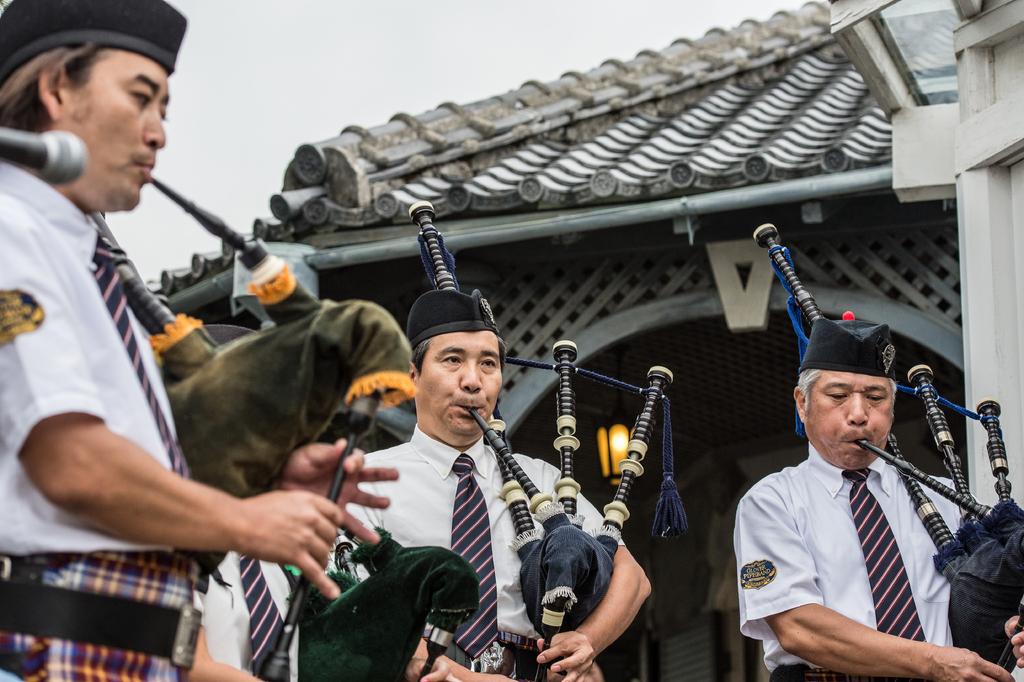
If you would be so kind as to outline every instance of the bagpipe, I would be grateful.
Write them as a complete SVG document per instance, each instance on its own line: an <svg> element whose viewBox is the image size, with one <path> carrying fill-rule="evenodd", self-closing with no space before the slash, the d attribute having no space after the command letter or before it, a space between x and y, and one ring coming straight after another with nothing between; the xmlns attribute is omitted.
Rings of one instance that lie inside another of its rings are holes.
<svg viewBox="0 0 1024 682"><path fill-rule="evenodd" d="M269 490L292 450L320 436L341 405L364 396L378 395L382 406L395 405L411 398L414 390L408 375L410 350L401 327L381 306L365 301L319 301L297 282L284 260L267 252L260 240L248 240L231 230L222 220L202 209L155 179L153 185L197 220L202 226L233 248L253 277L250 287L275 325L219 346L196 319L171 313L145 286L126 263L118 269L137 318L151 335L151 344L161 364L165 385L177 426L178 438L195 479L243 498Z"/></svg>
<svg viewBox="0 0 1024 682"><path fill-rule="evenodd" d="M253 273L252 291L275 324L219 346L200 321L172 313L146 286L106 229L118 271L134 314L148 332L162 369L180 443L195 479L243 498L269 490L293 449L320 436L342 404L348 405L348 442L337 466L327 497L337 500L344 480L344 462L371 424L378 406L396 405L412 397L414 388L409 377L410 349L403 330L383 308L365 301L319 301L298 284L285 263L256 240L248 241L219 219L154 179L154 186L237 252L240 262ZM283 682L289 678L288 649L300 622L304 631L299 650L316 653L322 645L335 648L332 670L345 670L344 680L399 680L426 622L452 630L477 607L476 575L464 560L447 550L413 550L385 537L380 545L363 550L378 570L328 604L303 578L293 589L284 625L258 673L262 679ZM208 554L198 557L207 569L215 568L221 557ZM300 671L317 669L300 661ZM338 635L344 635L345 647L338 647ZM307 617L306 605L318 606ZM365 660L366 651L378 653Z"/></svg>
<svg viewBox="0 0 1024 682"><path fill-rule="evenodd" d="M1006 620L1017 613L1024 619L1024 513L1011 498L1006 449L1000 427L1000 405L992 398L983 399L974 412L943 399L935 388L933 371L926 365L916 365L908 371L909 386L897 385L898 391L921 398L928 427L953 485L949 487L904 459L895 435L889 434L886 449L862 440L857 444L898 469L918 515L936 548L935 567L950 583L949 625L954 644L971 650L1011 671L1015 663L1004 629ZM981 423L987 434L986 449L999 500L993 508L980 503L970 493L943 406ZM813 297L798 278L789 251L779 243L779 234L774 225L764 224L754 230L754 241L768 252L774 271L789 295L787 306L802 355L807 339L802 322L812 324L823 316ZM922 485L957 505L962 511L962 524L954 534L923 489ZM803 434L798 421L798 433Z"/></svg>
<svg viewBox="0 0 1024 682"><path fill-rule="evenodd" d="M381 542L376 545L361 544L345 557L347 543L340 543L334 569L328 574L342 590L342 596L330 602L314 591L308 597L299 644L299 682L335 682L342 680L397 682L405 678L406 665L415 651L426 627L435 641L449 639L458 626L479 607L479 581L473 568L457 554L439 547L403 547L381 530ZM361 582L357 581L352 565L361 565L370 576ZM425 664L423 676L433 667L436 655ZM381 586L386 586L387 592L382 594Z"/></svg>
<svg viewBox="0 0 1024 682"><path fill-rule="evenodd" d="M593 611L607 591L623 526L630 514L627 504L633 483L644 471L641 463L647 452L655 421L655 409L660 401L665 417L667 483L663 487L666 504L659 503L659 536L677 535L686 530L686 519L671 470L671 427L669 403L664 391L672 380L672 373L664 367L652 367L648 374L648 387L640 388L576 367L578 349L572 341L562 339L553 345L554 364L509 357L503 359L508 363L557 371L558 377L556 396L556 435L553 444L560 461L560 476L552 491L541 491L519 465L505 437L505 425L496 412L493 418L466 409L477 422L496 458L503 482L501 496L509 511L516 533L512 546L521 560L520 584L530 620L548 643L559 631L575 629ZM576 437L575 393L572 379L577 373L644 397L628 445L628 456L621 464L621 478L613 500L605 507L604 523L594 535L583 529L583 519L578 515L577 500L581 487L574 477L574 457L581 444ZM433 222L435 215L431 203L423 201L409 207L409 216L419 229L421 257L429 279L437 290L458 290L454 259ZM538 670L538 679L546 679L546 665ZM437 644L435 653L444 650Z"/></svg>

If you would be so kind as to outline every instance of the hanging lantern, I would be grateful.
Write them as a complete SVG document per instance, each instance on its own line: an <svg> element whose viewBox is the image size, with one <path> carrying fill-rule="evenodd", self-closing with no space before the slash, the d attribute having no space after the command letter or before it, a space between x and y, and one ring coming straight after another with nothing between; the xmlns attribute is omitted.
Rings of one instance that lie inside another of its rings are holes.
<svg viewBox="0 0 1024 682"><path fill-rule="evenodd" d="M602 475L611 485L618 485L621 474L620 465L627 455L630 432L629 428L621 421L613 420L613 424L607 427L602 426L597 429L597 443Z"/></svg>

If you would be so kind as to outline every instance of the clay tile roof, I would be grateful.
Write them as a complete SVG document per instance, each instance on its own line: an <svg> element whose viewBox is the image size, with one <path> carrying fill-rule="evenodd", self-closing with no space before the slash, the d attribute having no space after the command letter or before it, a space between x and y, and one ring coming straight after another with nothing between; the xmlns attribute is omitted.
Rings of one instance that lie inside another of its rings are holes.
<svg viewBox="0 0 1024 682"><path fill-rule="evenodd" d="M886 163L891 157L891 125L829 33L829 9L822 3L808 3L797 11L776 13L766 21L746 20L732 30L712 29L698 39L678 39L662 50L645 50L629 61L609 60L586 73L570 72L549 83L530 81L501 95L463 105L447 102L423 114L398 113L387 123L373 127L348 126L335 138L300 146L286 171L284 189L270 200L275 220L257 220L254 230L262 237L279 241L300 240L319 233L371 228L405 221L406 208L417 200L431 200L440 216L466 216L637 201L727 188ZM227 266L227 257L197 255L190 272L165 272L163 293L171 293Z"/></svg>

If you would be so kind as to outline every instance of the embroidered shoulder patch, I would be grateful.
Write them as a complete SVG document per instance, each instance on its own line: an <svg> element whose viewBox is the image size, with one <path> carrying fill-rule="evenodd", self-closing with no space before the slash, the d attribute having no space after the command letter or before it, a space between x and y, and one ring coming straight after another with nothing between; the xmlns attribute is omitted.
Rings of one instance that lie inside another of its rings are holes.
<svg viewBox="0 0 1024 682"><path fill-rule="evenodd" d="M772 561L766 559L762 559L745 564L741 569L740 574L740 584L743 589L759 589L771 583L776 578L777 570Z"/></svg>
<svg viewBox="0 0 1024 682"><path fill-rule="evenodd" d="M33 331L41 325L45 317L44 311L32 295L20 290L0 290L0 345L8 343L21 333Z"/></svg>

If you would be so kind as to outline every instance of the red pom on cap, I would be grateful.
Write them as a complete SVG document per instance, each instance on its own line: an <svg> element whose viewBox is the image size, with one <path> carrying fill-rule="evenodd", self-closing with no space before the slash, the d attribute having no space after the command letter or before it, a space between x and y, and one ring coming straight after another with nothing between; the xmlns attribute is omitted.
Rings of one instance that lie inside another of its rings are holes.
<svg viewBox="0 0 1024 682"><path fill-rule="evenodd" d="M843 312L842 316L842 320L847 321L852 321L856 319L855 314L851 311L848 310Z"/></svg>

